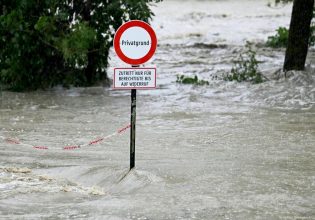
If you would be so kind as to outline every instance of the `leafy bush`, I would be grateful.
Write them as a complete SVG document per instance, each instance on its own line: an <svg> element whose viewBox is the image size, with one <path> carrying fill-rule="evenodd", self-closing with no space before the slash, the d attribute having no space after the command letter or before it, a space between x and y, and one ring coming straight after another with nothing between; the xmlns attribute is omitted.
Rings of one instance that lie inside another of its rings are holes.
<svg viewBox="0 0 315 220"><path fill-rule="evenodd" d="M266 44L269 47L278 48L282 47L286 47L286 46L288 42L288 38L289 30L287 28L283 27L279 27L276 31L277 32L276 35L272 36L269 36L267 41Z"/></svg>
<svg viewBox="0 0 315 220"><path fill-rule="evenodd" d="M263 75L259 72L258 67L258 62L256 58L256 53L252 48L251 44L247 41L245 48L246 46L246 50L244 54L240 54L238 59L235 63L234 67L231 69L231 73L230 73L225 76L224 75L224 80L229 81L245 82L260 83L264 81L264 79Z"/></svg>
<svg viewBox="0 0 315 220"><path fill-rule="evenodd" d="M0 15L0 83L13 90L18 91L31 90L50 87L58 84L80 86L88 86L108 79L106 71L108 63L109 48L111 47L114 33L123 22L134 19L148 21L153 14L148 5L161 0L127 0L123 1L117 0L106 1L100 0L30 0L1 0Z"/></svg>
<svg viewBox="0 0 315 220"><path fill-rule="evenodd" d="M267 42L266 41L266 46L274 48L277 48L286 47L288 42L289 30L285 27L280 27L276 30L277 34L273 36L269 36ZM314 46L315 44L315 20L314 22L315 14L315 8L313 11L313 19L311 24L310 31L309 46Z"/></svg>
<svg viewBox="0 0 315 220"><path fill-rule="evenodd" d="M193 77L182 75L177 75L177 79L176 81L177 83L186 84L203 85L209 85L209 82L204 80L199 80L197 76L196 75Z"/></svg>

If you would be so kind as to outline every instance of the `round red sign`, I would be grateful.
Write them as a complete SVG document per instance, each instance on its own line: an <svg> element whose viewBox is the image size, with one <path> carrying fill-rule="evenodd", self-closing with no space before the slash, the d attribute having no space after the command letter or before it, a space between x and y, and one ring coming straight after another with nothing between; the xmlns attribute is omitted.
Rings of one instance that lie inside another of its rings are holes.
<svg viewBox="0 0 315 220"><path fill-rule="evenodd" d="M138 65L142 64L146 62L154 55L157 45L157 38L155 32L150 25L145 22L138 20L134 20L127 22L120 27L117 31L114 38L114 48L116 53L121 60L129 64L134 65Z"/></svg>

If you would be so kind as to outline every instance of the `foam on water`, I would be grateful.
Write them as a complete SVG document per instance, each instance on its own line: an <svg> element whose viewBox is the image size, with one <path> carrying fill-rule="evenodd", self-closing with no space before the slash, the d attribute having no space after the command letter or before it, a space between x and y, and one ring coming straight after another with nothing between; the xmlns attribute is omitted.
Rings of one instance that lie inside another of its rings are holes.
<svg viewBox="0 0 315 220"><path fill-rule="evenodd" d="M10 167L0 167L0 173L1 178L0 181L0 188L2 192L0 198L1 200L6 199L21 194L44 193L72 192L81 194L86 195L106 195L102 188L96 186L88 187L84 187L77 184L71 182L65 179L57 179L44 175L38 175L33 173L31 169L26 168Z"/></svg>

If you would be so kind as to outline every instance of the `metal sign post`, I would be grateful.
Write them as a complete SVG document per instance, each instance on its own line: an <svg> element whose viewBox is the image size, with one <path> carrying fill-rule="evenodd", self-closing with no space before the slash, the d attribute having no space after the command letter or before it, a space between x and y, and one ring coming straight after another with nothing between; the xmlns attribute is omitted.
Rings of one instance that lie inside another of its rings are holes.
<svg viewBox="0 0 315 220"><path fill-rule="evenodd" d="M135 166L135 149L136 131L136 89L132 89L131 92L131 120L130 125L131 123L130 136L130 170L134 168Z"/></svg>
<svg viewBox="0 0 315 220"><path fill-rule="evenodd" d="M137 91L136 89L132 89L131 92L131 116L130 123L131 127L130 132L130 170L134 168L135 166L135 150L136 132L136 97ZM133 65L134 68L139 67L139 65Z"/></svg>
<svg viewBox="0 0 315 220"><path fill-rule="evenodd" d="M130 127L131 125L130 134L130 170L135 167L135 152L136 130L136 97L137 89L152 89L156 88L156 68L139 68L139 65L148 61L154 54L157 47L157 38L154 31L150 25L142 21L136 20L132 20L122 25L117 31L114 38L114 49L119 58L126 63L131 64L133 68L115 68L114 71L113 89L131 89L131 108Z"/></svg>

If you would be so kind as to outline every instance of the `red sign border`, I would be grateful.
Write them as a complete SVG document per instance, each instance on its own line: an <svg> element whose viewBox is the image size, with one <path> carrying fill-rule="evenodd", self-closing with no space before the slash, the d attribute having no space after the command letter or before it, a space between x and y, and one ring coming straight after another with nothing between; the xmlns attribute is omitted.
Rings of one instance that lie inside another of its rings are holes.
<svg viewBox="0 0 315 220"><path fill-rule="evenodd" d="M139 65L144 63L151 59L155 52L157 47L157 38L155 32L149 24L143 21L137 20L132 20L128 22L127 22L118 28L118 29L114 37L114 49L119 58L126 63L133 65ZM132 59L124 55L120 47L120 39L122 35L127 29L131 28L132 27L140 27L146 30L149 34L151 38L151 47L149 51L144 57L137 59Z"/></svg>
<svg viewBox="0 0 315 220"><path fill-rule="evenodd" d="M128 90L132 89L141 90L145 90L156 89L157 81L157 72L156 68L151 67L151 68L150 67L146 68L129 68L125 67L127 68L114 68L114 74L113 79L114 77L113 84L113 89L116 90ZM115 87L116 73L115 75L116 71L117 70L121 69L119 70L124 69L152 69L155 71L154 83L154 87Z"/></svg>

